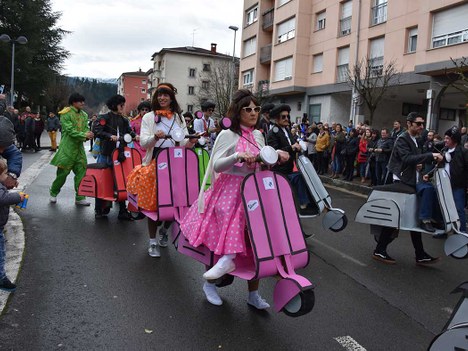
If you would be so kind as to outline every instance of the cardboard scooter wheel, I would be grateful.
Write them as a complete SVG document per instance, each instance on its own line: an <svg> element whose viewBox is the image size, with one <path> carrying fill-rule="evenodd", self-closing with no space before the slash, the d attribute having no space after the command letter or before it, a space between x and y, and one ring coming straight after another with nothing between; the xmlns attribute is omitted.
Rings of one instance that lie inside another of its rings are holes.
<svg viewBox="0 0 468 351"><path fill-rule="evenodd" d="M459 234L455 234L448 237L444 245L444 250L446 254L451 256L457 259L462 259L468 257L468 237Z"/></svg>
<svg viewBox="0 0 468 351"><path fill-rule="evenodd" d="M294 317L298 317L308 313L313 309L315 302L315 294L313 289L309 289L302 291L298 294L289 302L284 306L282 310L287 316Z"/></svg>
<svg viewBox="0 0 468 351"><path fill-rule="evenodd" d="M222 129L225 130L230 128L232 124L231 119L227 117L222 117L219 123Z"/></svg>
<svg viewBox="0 0 468 351"><path fill-rule="evenodd" d="M334 232L338 232L343 230L347 225L348 222L346 214L342 210L338 209L330 209L325 215L323 218L322 223L323 227L330 230Z"/></svg>
<svg viewBox="0 0 468 351"><path fill-rule="evenodd" d="M146 217L143 213L139 212L137 212L129 211L130 215L133 220L140 220L146 218Z"/></svg>

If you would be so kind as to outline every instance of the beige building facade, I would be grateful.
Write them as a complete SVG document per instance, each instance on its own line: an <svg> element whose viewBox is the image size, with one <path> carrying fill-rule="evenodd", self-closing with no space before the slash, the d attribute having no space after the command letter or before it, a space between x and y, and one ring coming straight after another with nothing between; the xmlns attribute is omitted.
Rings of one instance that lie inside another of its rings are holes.
<svg viewBox="0 0 468 351"><path fill-rule="evenodd" d="M305 113L310 120L346 123L351 119L355 122L365 120L369 113L348 84L346 71L368 56L372 61L372 68L377 75L387 63L394 61L401 72L399 85L389 89L374 116L373 127L391 127L393 120L403 120L407 113L415 110L424 113L431 127L443 131L456 123L466 125L466 96L450 86L447 71L454 68L453 60L468 56L468 2L457 0L297 0L245 0L240 69L240 86L261 91L270 96L274 102L290 104L292 119L301 118Z"/></svg>

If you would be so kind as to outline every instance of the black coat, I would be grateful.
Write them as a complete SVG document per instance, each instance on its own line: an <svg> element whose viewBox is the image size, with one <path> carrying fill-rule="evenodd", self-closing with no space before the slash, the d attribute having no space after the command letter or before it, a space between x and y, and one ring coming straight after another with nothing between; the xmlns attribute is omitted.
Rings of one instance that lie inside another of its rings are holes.
<svg viewBox="0 0 468 351"><path fill-rule="evenodd" d="M289 160L287 162L280 165L275 165L273 168L274 171L281 173L285 175L289 174L293 172L294 162L296 156L296 152L292 148L291 144L289 143L285 133L279 126L275 126L268 132L267 137L267 145L271 146L276 150L282 150L288 152L290 156ZM288 128L285 129L292 143L294 143L292 134Z"/></svg>
<svg viewBox="0 0 468 351"><path fill-rule="evenodd" d="M422 153L422 149L415 144L408 132L405 132L396 139L394 146L388 165L388 170L399 178L401 182L410 186L415 187L416 185L416 167L418 164L422 164L426 162L430 162L433 158L432 153Z"/></svg>
<svg viewBox="0 0 468 351"><path fill-rule="evenodd" d="M465 149L462 145L457 145L455 149L451 154L450 169L450 176L451 184L452 188L468 188L468 149Z"/></svg>
<svg viewBox="0 0 468 351"><path fill-rule="evenodd" d="M119 136L122 137L126 134L129 134L135 137L135 133L131 129L129 121L124 117L120 115L110 112L106 114L100 115L97 119L95 124L94 131L95 137L100 138L101 146L101 154L105 156L110 156L112 152L116 147L116 142L112 141L110 137L117 135L117 129L119 132ZM122 140L120 145L126 145L124 141Z"/></svg>

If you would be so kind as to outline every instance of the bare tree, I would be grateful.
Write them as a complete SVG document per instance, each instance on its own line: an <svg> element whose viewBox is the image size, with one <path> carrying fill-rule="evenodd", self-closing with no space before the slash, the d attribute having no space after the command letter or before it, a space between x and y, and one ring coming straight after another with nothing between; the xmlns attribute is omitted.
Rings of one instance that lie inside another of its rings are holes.
<svg viewBox="0 0 468 351"><path fill-rule="evenodd" d="M232 84L232 61L227 60L225 61L217 61L213 63L208 67L205 66L203 71L200 74L198 78L198 93L196 98L198 105L207 100L213 101L216 105L216 109L221 116L225 116L230 104L232 86L237 87L238 85L238 72L237 68L234 77L234 84Z"/></svg>
<svg viewBox="0 0 468 351"><path fill-rule="evenodd" d="M455 67L446 71L451 81L450 85L452 86L464 95L468 102L468 57L463 57L458 60L451 58L451 60ZM468 108L468 103L467 106Z"/></svg>
<svg viewBox="0 0 468 351"><path fill-rule="evenodd" d="M379 104L385 95L389 87L400 84L401 71L397 67L395 59L387 63L379 62L375 59L366 57L362 59L350 69L348 69L346 75L348 83L355 93L357 93L368 108L370 113L369 120L372 125L374 113Z"/></svg>

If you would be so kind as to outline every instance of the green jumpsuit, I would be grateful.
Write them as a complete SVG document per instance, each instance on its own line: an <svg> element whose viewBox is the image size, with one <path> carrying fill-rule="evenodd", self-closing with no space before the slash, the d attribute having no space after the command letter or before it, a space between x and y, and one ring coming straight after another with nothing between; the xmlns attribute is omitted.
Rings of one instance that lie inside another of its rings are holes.
<svg viewBox="0 0 468 351"><path fill-rule="evenodd" d="M86 134L89 130L88 123L88 117L87 113L72 106L70 106L59 112L62 131L62 135L60 145L58 150L50 164L57 166L57 175L50 189L50 196L56 197L60 191L65 182L67 177L72 170L75 175L74 179L75 193L75 198L77 202L86 198L78 195L78 190L80 183L86 172L87 159L83 143L86 139Z"/></svg>

